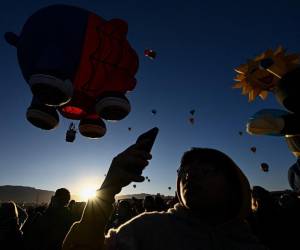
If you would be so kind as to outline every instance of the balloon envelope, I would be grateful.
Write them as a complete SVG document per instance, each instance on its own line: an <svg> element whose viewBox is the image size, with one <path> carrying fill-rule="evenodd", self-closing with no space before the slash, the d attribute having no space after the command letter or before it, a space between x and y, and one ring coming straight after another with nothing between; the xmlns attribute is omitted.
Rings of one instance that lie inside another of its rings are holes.
<svg viewBox="0 0 300 250"><path fill-rule="evenodd" d="M266 163L261 163L261 167L262 171L267 172L269 171L269 165Z"/></svg>
<svg viewBox="0 0 300 250"><path fill-rule="evenodd" d="M144 51L144 55L149 58L153 60L154 59L156 58L156 52L154 50L150 49L145 49Z"/></svg>
<svg viewBox="0 0 300 250"><path fill-rule="evenodd" d="M8 33L6 37L8 42L17 48L18 60L23 76L34 94L38 92L57 100L55 93L60 93L65 101L54 107L67 119L81 120L88 116L97 116L96 105L103 96L118 95L124 95L135 88L136 84L135 75L138 69L138 56L127 40L128 25L125 21L118 19L107 20L87 10L73 6L57 4L40 9L28 18L19 36ZM48 84L46 90L41 88L40 80Z"/></svg>
<svg viewBox="0 0 300 250"><path fill-rule="evenodd" d="M192 125L196 122L195 121L194 117L190 117L189 120L189 121Z"/></svg>
<svg viewBox="0 0 300 250"><path fill-rule="evenodd" d="M287 115L290 113L283 110L273 109L264 109L257 112L248 120L247 125L247 131L249 134L256 135L262 135L279 136L283 136L282 129L283 129L282 124L280 120L283 116Z"/></svg>
<svg viewBox="0 0 300 250"><path fill-rule="evenodd" d="M190 114L193 116L195 114L195 110L194 109L190 111Z"/></svg>

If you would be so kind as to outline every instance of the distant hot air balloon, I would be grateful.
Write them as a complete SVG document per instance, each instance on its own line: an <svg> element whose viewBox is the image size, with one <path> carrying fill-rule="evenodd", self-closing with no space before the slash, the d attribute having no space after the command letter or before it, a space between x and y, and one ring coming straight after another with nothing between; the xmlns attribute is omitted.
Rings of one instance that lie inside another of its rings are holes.
<svg viewBox="0 0 300 250"><path fill-rule="evenodd" d="M151 111L153 115L156 115L157 114L157 110L153 109Z"/></svg>
<svg viewBox="0 0 300 250"><path fill-rule="evenodd" d="M266 163L261 163L261 170L265 172L268 172L269 170L269 165Z"/></svg>
<svg viewBox="0 0 300 250"><path fill-rule="evenodd" d="M256 151L256 147L251 147L250 149L254 154Z"/></svg>
<svg viewBox="0 0 300 250"><path fill-rule="evenodd" d="M195 114L195 110L193 108L190 112L191 115L193 116Z"/></svg>
<svg viewBox="0 0 300 250"><path fill-rule="evenodd" d="M148 182L150 182L150 179L148 177Z"/></svg>
<svg viewBox="0 0 300 250"><path fill-rule="evenodd" d="M136 184L133 184L133 188L136 188Z"/></svg>
<svg viewBox="0 0 300 250"><path fill-rule="evenodd" d="M190 117L189 120L189 121L192 125L196 122L195 121L194 117Z"/></svg>
<svg viewBox="0 0 300 250"><path fill-rule="evenodd" d="M171 187L168 187L169 190L171 190Z"/></svg>
<svg viewBox="0 0 300 250"><path fill-rule="evenodd" d="M243 132L241 131L239 131L239 135L242 136L243 134Z"/></svg>
<svg viewBox="0 0 300 250"><path fill-rule="evenodd" d="M32 101L26 113L27 120L36 127L47 130L57 127L59 121L58 112L67 119L80 120L79 131L82 135L91 138L101 138L106 132L106 127L102 119L118 121L127 116L131 109L129 100L125 96L127 92L133 90L136 85L135 75L138 68L138 56L129 43L127 39L128 26L126 22L120 19L107 20L87 10L73 6L57 4L45 7L32 14L25 23L19 35L9 32L5 34L6 41L17 49L18 62L24 78L30 88L33 95Z"/></svg>
<svg viewBox="0 0 300 250"><path fill-rule="evenodd" d="M128 131L131 131L133 129L130 127L128 127Z"/></svg>
<svg viewBox="0 0 300 250"><path fill-rule="evenodd" d="M146 176L145 179L148 179L148 176Z"/></svg>
<svg viewBox="0 0 300 250"><path fill-rule="evenodd" d="M144 55L149 58L153 60L156 58L156 52L154 50L150 49L145 49L144 51Z"/></svg>

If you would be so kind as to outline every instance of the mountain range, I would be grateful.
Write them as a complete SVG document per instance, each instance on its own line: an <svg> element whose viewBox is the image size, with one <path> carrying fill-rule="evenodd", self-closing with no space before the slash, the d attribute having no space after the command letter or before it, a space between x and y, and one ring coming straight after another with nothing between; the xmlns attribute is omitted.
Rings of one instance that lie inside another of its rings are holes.
<svg viewBox="0 0 300 250"><path fill-rule="evenodd" d="M20 186L16 186L6 185L4 186L0 186L0 201L6 201L11 200L18 203L38 203L36 204L45 203L49 203L49 202L51 198L54 194L54 192L52 191L37 189L32 187Z"/></svg>
<svg viewBox="0 0 300 250"><path fill-rule="evenodd" d="M54 195L54 191L44 190L34 188L34 187L21 186L3 185L5 186L0 186L0 201L7 201L11 200L17 203L32 203L34 204L49 203L51 198ZM135 194L117 195L116 198L118 200L127 199L131 199L133 196L137 199L144 199L144 197L152 194L141 193L139 194ZM81 201L80 200L79 196L75 195L72 195L71 199L73 199L77 201ZM172 198L170 197L166 197L162 195L160 195L164 198Z"/></svg>

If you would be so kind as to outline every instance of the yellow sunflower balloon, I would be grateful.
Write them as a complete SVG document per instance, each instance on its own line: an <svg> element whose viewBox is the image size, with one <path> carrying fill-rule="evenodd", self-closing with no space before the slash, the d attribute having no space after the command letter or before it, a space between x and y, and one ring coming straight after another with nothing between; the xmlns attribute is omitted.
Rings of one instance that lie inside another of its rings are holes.
<svg viewBox="0 0 300 250"><path fill-rule="evenodd" d="M266 99L269 91L273 91L276 87L282 77L288 72L298 67L300 63L300 54L285 54L285 50L280 46L274 52L270 49L266 51L260 55L250 60L245 64L239 66L234 70L238 73L235 79L233 79L237 82L233 85L233 88L242 88L242 95L247 95L250 102L254 100L259 95L262 99Z"/></svg>

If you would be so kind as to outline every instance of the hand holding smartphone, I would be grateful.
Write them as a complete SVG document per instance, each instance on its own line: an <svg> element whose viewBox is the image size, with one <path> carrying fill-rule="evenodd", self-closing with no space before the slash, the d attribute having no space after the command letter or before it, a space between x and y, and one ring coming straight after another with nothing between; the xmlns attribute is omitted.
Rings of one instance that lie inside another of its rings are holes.
<svg viewBox="0 0 300 250"><path fill-rule="evenodd" d="M148 131L140 135L136 140L136 144L132 145L114 158L104 181L101 188L112 186L116 187L116 190L121 190L121 188L126 186L132 182L143 182L144 178L142 175L143 170L148 164L149 158L145 159L145 151L150 154L153 145L157 136L159 130L156 126Z"/></svg>

